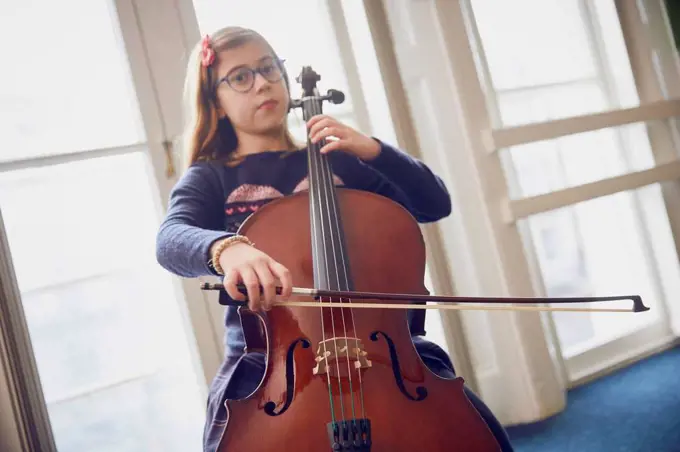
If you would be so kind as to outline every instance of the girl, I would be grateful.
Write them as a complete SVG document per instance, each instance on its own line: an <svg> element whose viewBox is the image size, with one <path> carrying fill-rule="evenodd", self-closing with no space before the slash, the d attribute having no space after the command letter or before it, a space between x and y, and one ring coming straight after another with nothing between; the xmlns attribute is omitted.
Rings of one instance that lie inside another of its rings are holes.
<svg viewBox="0 0 680 452"><path fill-rule="evenodd" d="M190 58L185 88L189 114L185 145L188 169L171 193L168 211L157 235L157 260L166 270L183 277L224 276L225 291L233 298L244 300L235 285L242 282L248 289L249 309L266 312L275 300L275 285L282 286L281 300L291 296L292 283L289 271L236 233L240 225L250 214L269 201L306 189L307 156L288 131L286 118L289 110L289 81L281 60L262 36L251 30L229 26L205 37ZM334 136L321 150L330 160L336 184L377 193L400 203L420 222L434 222L450 214L451 202L443 182L421 162L377 139L366 136L326 115L319 115L309 120L310 138L313 143ZM225 359L211 386L204 435L204 451L215 452L226 423L225 400L244 397L251 393L260 382L265 368L265 356L253 353L244 354L244 335L236 307L227 307L225 317ZM410 329L420 356L430 369L443 376L454 377L453 365L443 350L424 339L424 309L410 315ZM504 430L485 405L469 390L468 396L480 412L505 450L511 450Z"/></svg>

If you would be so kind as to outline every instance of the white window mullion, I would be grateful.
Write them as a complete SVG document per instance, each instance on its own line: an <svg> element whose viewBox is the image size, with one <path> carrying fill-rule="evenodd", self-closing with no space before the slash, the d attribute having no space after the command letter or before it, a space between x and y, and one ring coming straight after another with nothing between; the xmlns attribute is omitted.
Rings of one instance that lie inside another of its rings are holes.
<svg viewBox="0 0 680 452"><path fill-rule="evenodd" d="M142 152L146 151L146 146L142 143L117 147L105 148L67 153L27 158L28 159L19 159L4 161L0 161L0 173L32 168L38 168L53 165L57 165L97 158L122 155L137 152Z"/></svg>
<svg viewBox="0 0 680 452"><path fill-rule="evenodd" d="M466 20L467 33L470 46L474 49L472 56L475 62L478 80L485 95L488 119L489 124L491 128L503 128L503 123L500 105L503 95L514 94L531 91L550 86L557 86L553 84L545 84L538 86L502 89L494 88L491 72L486 54L483 50L483 42L474 12L471 0L464 0L461 4L461 9ZM508 192L518 191L520 186L517 172L514 170L509 153L498 154L499 162L503 169ZM488 137L482 132L482 139L486 144ZM559 86L566 83L558 82Z"/></svg>
<svg viewBox="0 0 680 452"><path fill-rule="evenodd" d="M580 133L639 122L662 120L680 116L680 99L654 101L637 107L626 108L596 113L517 126L483 131L483 138L487 151L492 152L505 148L533 142L552 139L572 134Z"/></svg>
<svg viewBox="0 0 680 452"><path fill-rule="evenodd" d="M520 219L548 211L628 190L632 190L656 183L680 179L680 160L659 165L651 169L629 173L623 175L572 187L544 194L511 201L507 202L506 219L507 223L513 223Z"/></svg>
<svg viewBox="0 0 680 452"><path fill-rule="evenodd" d="M578 4L585 27L586 33L590 42L590 48L593 53L593 57L597 72L596 81L606 95L607 104L610 108L619 107L619 96L615 94L616 89L612 72L607 62L607 55L605 49L601 30L597 23L597 16L594 5L589 0L579 0Z"/></svg>

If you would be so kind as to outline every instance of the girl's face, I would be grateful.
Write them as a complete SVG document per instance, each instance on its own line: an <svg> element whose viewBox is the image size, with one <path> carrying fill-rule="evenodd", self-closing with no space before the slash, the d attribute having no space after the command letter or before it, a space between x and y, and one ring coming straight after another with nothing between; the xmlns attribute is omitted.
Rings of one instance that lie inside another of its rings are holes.
<svg viewBox="0 0 680 452"><path fill-rule="evenodd" d="M283 77L283 69L277 62L268 46L259 40L252 40L238 47L220 52L218 56L216 70L218 84L216 92L221 117L227 116L237 132L252 134L276 134L280 133L287 115L289 95Z"/></svg>

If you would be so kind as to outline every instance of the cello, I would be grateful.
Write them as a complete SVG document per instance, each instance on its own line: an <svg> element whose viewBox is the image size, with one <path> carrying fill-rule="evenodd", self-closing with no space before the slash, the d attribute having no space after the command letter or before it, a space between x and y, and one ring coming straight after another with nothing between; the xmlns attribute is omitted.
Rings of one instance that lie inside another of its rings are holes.
<svg viewBox="0 0 680 452"><path fill-rule="evenodd" d="M407 309L465 309L476 302L491 304L482 309L506 309L502 304L534 302L566 303L631 299L634 313L647 310L638 296L558 299L475 298L430 296L424 284L426 251L419 224L402 205L374 193L335 186L328 158L319 152L324 143L313 144L307 139L309 190L270 202L251 215L239 228L238 234L248 237L257 247L288 268L295 284L293 300L276 304L265 316L248 310L246 302L229 299L222 284L203 283L203 290L221 290L220 304L238 305L246 341L246 352L258 351L266 354L266 370L258 387L247 398L226 401L228 419L218 448L220 452L282 451L289 452L349 451L402 452L419 450L485 452L501 450L491 431L463 392L463 378L445 379L431 372L419 358L409 330ZM305 122L322 112L322 102L342 103L345 95L334 89L321 96L317 87L320 76L307 66L296 79L303 86L301 99L292 100L292 108L301 108Z"/></svg>

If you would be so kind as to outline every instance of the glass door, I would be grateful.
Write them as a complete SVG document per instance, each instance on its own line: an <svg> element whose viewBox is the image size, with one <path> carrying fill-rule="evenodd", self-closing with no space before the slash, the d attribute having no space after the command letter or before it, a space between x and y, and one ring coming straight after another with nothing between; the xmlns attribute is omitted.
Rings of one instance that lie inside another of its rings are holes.
<svg viewBox="0 0 680 452"><path fill-rule="evenodd" d="M0 86L0 118L4 143L0 152L0 203L40 377L58 450L66 452L95 451L200 451L205 402L205 383L191 325L187 318L183 293L155 260L155 235L162 209L148 154L160 145L146 138L147 123L143 120L115 5L107 0L68 0L64 2L36 0L4 3L0 7L0 45L5 63Z"/></svg>
<svg viewBox="0 0 680 452"><path fill-rule="evenodd" d="M469 21L468 32L474 48L479 79L485 93L494 130L488 136L491 152L499 152L508 183L511 215L524 231L529 258L535 265L537 278L547 296L594 296L610 294L640 294L652 311L639 315L614 315L607 313L555 313L551 316L571 382L588 376L613 363L630 359L647 347L660 344L671 335L666 308L677 284L677 272L663 270L677 267L677 254L660 184L665 178L657 166L662 139L676 155L675 123L652 110L638 109L641 103L632 64L627 46L615 1L551 0L520 0L509 2L470 0L466 4ZM647 110L652 111L651 120L644 120ZM640 120L629 120L627 116L640 116Z"/></svg>

